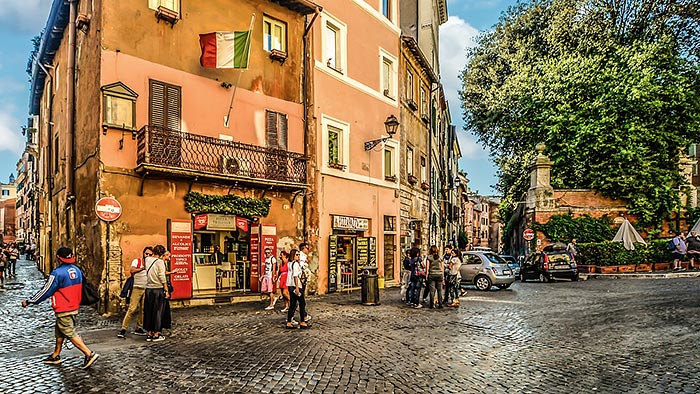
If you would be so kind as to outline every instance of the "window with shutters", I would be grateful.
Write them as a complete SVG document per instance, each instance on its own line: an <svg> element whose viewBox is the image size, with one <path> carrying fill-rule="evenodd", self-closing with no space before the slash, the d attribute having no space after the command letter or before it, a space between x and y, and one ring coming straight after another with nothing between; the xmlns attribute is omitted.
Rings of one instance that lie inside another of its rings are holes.
<svg viewBox="0 0 700 394"><path fill-rule="evenodd" d="M179 14L180 10L180 0L148 0L148 5L150 9L157 10L160 5L165 8L175 12Z"/></svg>
<svg viewBox="0 0 700 394"><path fill-rule="evenodd" d="M324 149L323 155L324 165L331 169L343 171L347 171L349 162L349 147L350 125L347 123L337 119L333 119L325 115L322 118L323 133L322 138Z"/></svg>
<svg viewBox="0 0 700 394"><path fill-rule="evenodd" d="M264 50L269 52L275 50L286 52L286 24L283 22L264 15L263 20L263 44Z"/></svg>
<svg viewBox="0 0 700 394"><path fill-rule="evenodd" d="M268 110L266 110L266 125L267 147L284 150L288 150L288 118L286 114Z"/></svg>
<svg viewBox="0 0 700 394"><path fill-rule="evenodd" d="M151 163L174 167L180 167L182 151L182 139L180 131L181 105L181 88L176 86L153 80L149 80L149 125L153 128L160 128L165 129L163 133L152 133L149 138Z"/></svg>
<svg viewBox="0 0 700 394"><path fill-rule="evenodd" d="M149 115L149 124L153 126L165 128L178 131L180 130L181 104L181 87L168 84L158 81L150 80Z"/></svg>

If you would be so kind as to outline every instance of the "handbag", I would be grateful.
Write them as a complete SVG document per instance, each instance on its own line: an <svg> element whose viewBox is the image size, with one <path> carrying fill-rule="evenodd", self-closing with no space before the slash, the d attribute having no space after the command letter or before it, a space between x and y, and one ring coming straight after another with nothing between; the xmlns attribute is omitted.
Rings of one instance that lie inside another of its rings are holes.
<svg viewBox="0 0 700 394"><path fill-rule="evenodd" d="M130 276L125 282L123 287L120 293L120 298L130 298L133 288L134 280L133 276Z"/></svg>
<svg viewBox="0 0 700 394"><path fill-rule="evenodd" d="M80 305L91 305L97 303L99 300L99 295L94 285L87 280L83 272L81 270L82 278L82 289L81 300Z"/></svg>

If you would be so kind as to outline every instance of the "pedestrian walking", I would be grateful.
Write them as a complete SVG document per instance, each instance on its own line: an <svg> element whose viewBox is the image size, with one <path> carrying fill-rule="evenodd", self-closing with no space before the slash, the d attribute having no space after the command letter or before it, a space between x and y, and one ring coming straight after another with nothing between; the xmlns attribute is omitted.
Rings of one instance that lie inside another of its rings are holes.
<svg viewBox="0 0 700 394"><path fill-rule="evenodd" d="M444 267L444 271L443 275L445 279L444 288L443 305L448 305L448 294L449 288L447 285L447 280L449 276L450 266L450 262L453 256L452 255L453 248L451 244L449 244L444 247L443 262Z"/></svg>
<svg viewBox="0 0 700 394"><path fill-rule="evenodd" d="M263 276L261 282L261 293L266 294L269 298L269 304L264 310L272 310L278 298L275 293L276 293L275 283L277 279L277 260L272 254L272 250L270 247L266 247L264 251L265 258L263 270Z"/></svg>
<svg viewBox="0 0 700 394"><path fill-rule="evenodd" d="M567 246L566 250L573 255L574 258L576 258L578 253L577 245L577 241L576 238L573 238Z"/></svg>
<svg viewBox="0 0 700 394"><path fill-rule="evenodd" d="M4 291L5 275L5 268L7 263L9 259L9 254L6 254L5 250L4 249L0 249L0 289Z"/></svg>
<svg viewBox="0 0 700 394"><path fill-rule="evenodd" d="M118 338L125 338L126 332L130 323L135 315L137 319L136 326L132 334L144 336L148 334L143 328L143 309L144 299L147 283L147 279L145 263L145 258L153 256L153 248L147 245L142 252L142 257L133 260L130 267L130 274L133 278L133 287L129 299L129 305L120 330L117 335Z"/></svg>
<svg viewBox="0 0 700 394"><path fill-rule="evenodd" d="M147 282L144 300L144 327L147 332L147 341L162 341L166 339L161 333L163 326L163 320L165 309L165 299L169 296L166 275L166 267L162 258L166 252L164 245L156 245L153 249L154 256L145 257Z"/></svg>
<svg viewBox="0 0 700 394"><path fill-rule="evenodd" d="M412 250L410 248L406 250L406 254L403 260L403 270L401 282L401 289L400 293L402 302L409 302L408 294L408 290L410 286L411 280L411 258L410 254Z"/></svg>
<svg viewBox="0 0 700 394"><path fill-rule="evenodd" d="M410 252L411 260L410 264L411 270L411 284L408 292L409 306L416 308L421 308L421 292L424 287L426 276L426 272L424 263L420 253L420 249L416 247L411 249L411 254Z"/></svg>
<svg viewBox="0 0 700 394"><path fill-rule="evenodd" d="M166 251L162 258L163 259L166 271L165 274L166 278L167 292L165 299L164 298L163 317L161 323L161 329L172 329L172 316L171 311L170 300L173 294L174 289L171 280L171 275L176 272L171 269L171 252L166 250Z"/></svg>
<svg viewBox="0 0 700 394"><path fill-rule="evenodd" d="M280 290L281 296L283 297L285 305L282 311L283 313L288 311L290 304L290 295L289 290L287 284L288 271L289 265L289 254L285 251L280 252L280 261L281 261L279 269L278 286Z"/></svg>
<svg viewBox="0 0 700 394"><path fill-rule="evenodd" d="M293 321L293 317L296 311L297 305L299 306L299 312L300 320L299 327L303 329L308 329L309 325L306 318L306 306L305 295L303 289L304 286L302 282L302 267L301 267L299 251L295 249L290 251L290 264L287 282L291 298L290 302L290 306L287 312L287 319L286 328L290 329L295 328Z"/></svg>
<svg viewBox="0 0 700 394"><path fill-rule="evenodd" d="M67 339L84 354L83 370L89 368L97 359L99 355L88 348L76 331L76 322L79 308L82 297L83 275L82 271L75 265L75 258L71 249L66 247L62 247L57 250L57 255L60 265L51 272L44 285L37 293L27 300L22 301L22 307L38 304L50 297L56 318L55 329L55 349L43 362L47 364L57 365L62 362L60 355L64 341Z"/></svg>
<svg viewBox="0 0 700 394"><path fill-rule="evenodd" d="M7 268L7 272L9 277L16 278L16 267L17 261L19 257L19 251L17 247L16 243L10 243L8 248L9 258Z"/></svg>
<svg viewBox="0 0 700 394"><path fill-rule="evenodd" d="M460 297L461 277L460 270L462 262L461 251L453 249L451 254L452 256L449 265L449 275L446 280L448 289L447 293L451 302L446 302L446 304L452 307L459 307L460 302L459 295Z"/></svg>
<svg viewBox="0 0 700 394"><path fill-rule="evenodd" d="M696 266L695 263L698 263L700 266L700 239L696 231L691 231L689 235L686 239L687 251L687 255L690 260L690 268L695 270Z"/></svg>
<svg viewBox="0 0 700 394"><path fill-rule="evenodd" d="M301 269L301 273L300 277L302 285L302 291L305 295L307 291L307 286L308 282L311 278L312 273L311 273L308 260L310 252L310 248L308 244L304 242L299 245L299 261ZM305 319L307 322L311 320L311 316L307 311Z"/></svg>
<svg viewBox="0 0 700 394"><path fill-rule="evenodd" d="M673 271L682 271L681 260L684 258L687 251L687 247L685 242L685 238L682 232L678 232L671 242L673 243L674 247L672 251L673 267Z"/></svg>
<svg viewBox="0 0 700 394"><path fill-rule="evenodd" d="M440 255L437 246L433 245L430 249L430 253L427 259L427 267L429 291L429 305L431 309L435 308L435 302L436 290L438 302L437 307L442 309L442 286L444 279L444 260Z"/></svg>

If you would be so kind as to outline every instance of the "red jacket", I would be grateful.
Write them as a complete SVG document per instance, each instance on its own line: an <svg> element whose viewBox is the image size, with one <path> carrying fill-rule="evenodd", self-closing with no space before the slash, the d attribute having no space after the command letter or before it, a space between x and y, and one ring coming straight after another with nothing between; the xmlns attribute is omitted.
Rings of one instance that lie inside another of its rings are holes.
<svg viewBox="0 0 700 394"><path fill-rule="evenodd" d="M68 264L64 263L51 272L43 288L28 300L28 304L38 304L51 296L52 307L55 313L77 311L79 308L82 296L82 287L83 277L82 272L78 267L73 264Z"/></svg>

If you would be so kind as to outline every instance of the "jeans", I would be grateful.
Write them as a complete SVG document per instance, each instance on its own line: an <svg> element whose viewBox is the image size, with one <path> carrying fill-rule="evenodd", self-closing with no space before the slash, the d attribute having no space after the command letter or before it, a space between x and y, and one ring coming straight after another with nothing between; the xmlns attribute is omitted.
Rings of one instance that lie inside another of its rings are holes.
<svg viewBox="0 0 700 394"><path fill-rule="evenodd" d="M287 323L291 322L297 307L297 303L299 305L300 317L300 322L304 322L306 315L306 305L304 292L304 288L300 289L300 295L297 296L295 293L296 287L290 285L288 288L290 296L290 304L287 313Z"/></svg>
<svg viewBox="0 0 700 394"><path fill-rule="evenodd" d="M132 319L138 310L136 329L143 328L143 305L145 292L145 288L133 287L127 312L123 320L122 327L123 331L127 329Z"/></svg>
<svg viewBox="0 0 700 394"><path fill-rule="evenodd" d="M429 304L432 309L434 305L435 292L437 291L438 302L438 306L442 306L443 291L442 287L443 279L442 275L431 275L428 279L429 282L430 296Z"/></svg>
<svg viewBox="0 0 700 394"><path fill-rule="evenodd" d="M420 299L422 283L421 279L416 277L412 277L409 287L407 298L409 302L416 305L420 303Z"/></svg>
<svg viewBox="0 0 700 394"><path fill-rule="evenodd" d="M403 272L401 284L401 299L404 300L408 301L409 297L407 296L408 290L410 286L411 280L411 271L409 270L404 270Z"/></svg>
<svg viewBox="0 0 700 394"><path fill-rule="evenodd" d="M460 286L459 282L458 275L449 275L446 279L446 293L445 304L448 304L458 299L460 291Z"/></svg>
<svg viewBox="0 0 700 394"><path fill-rule="evenodd" d="M9 263L7 270L7 274L9 275L16 276L16 264L17 260L15 259L11 259L10 258Z"/></svg>

